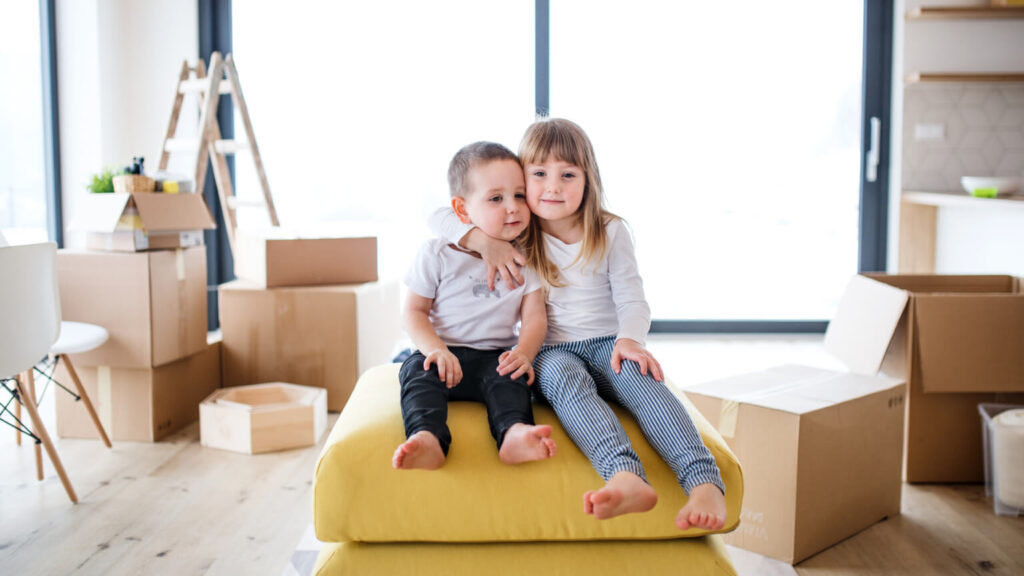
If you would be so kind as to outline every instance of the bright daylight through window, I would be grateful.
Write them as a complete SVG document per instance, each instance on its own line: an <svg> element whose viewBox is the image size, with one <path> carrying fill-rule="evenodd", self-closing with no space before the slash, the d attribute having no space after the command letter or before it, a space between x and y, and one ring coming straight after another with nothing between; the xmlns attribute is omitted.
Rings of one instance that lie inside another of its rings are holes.
<svg viewBox="0 0 1024 576"><path fill-rule="evenodd" d="M863 4L843 1L824 11L808 0L769 4L752 1L700 4L639 0L629 4L555 0L550 3L551 114L576 120L594 141L611 210L626 218L634 230L640 268L655 319L829 319L847 279L857 271ZM381 275L401 276L418 241L427 236L426 215L448 201L445 178L447 162L458 147L478 139L496 140L515 150L534 113L534 3L442 2L335 3L306 1L285 3L262 0L233 3L234 52L278 210L285 227L315 222L375 222L381 233ZM246 155L240 155L237 171L239 196L257 199L260 190Z"/></svg>
<svg viewBox="0 0 1024 576"><path fill-rule="evenodd" d="M5 88L0 91L0 230L9 243L16 244L47 241L47 216L43 145L43 127L42 114L39 3L19 1L5 3L0 21L0 78L4 79Z"/></svg>

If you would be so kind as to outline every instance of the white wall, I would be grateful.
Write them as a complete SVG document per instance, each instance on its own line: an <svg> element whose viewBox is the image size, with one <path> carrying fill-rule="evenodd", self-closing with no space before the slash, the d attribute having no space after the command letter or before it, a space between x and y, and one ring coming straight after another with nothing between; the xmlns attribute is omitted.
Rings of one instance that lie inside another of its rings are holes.
<svg viewBox="0 0 1024 576"><path fill-rule="evenodd" d="M912 175L903 164L909 157L920 158L920 143L913 141L913 127L904 126L904 119L931 123L957 117L956 106L963 105L955 95L961 94L965 100L984 90L998 90L1004 99L1019 108L1024 94L1024 85L943 85L907 88L902 78L916 72L1024 72L1024 20L904 20L906 11L919 6L987 4L987 0L896 0L895 8L894 60L891 175L890 182L890 270L897 269L898 219L899 197L903 188L954 191L957 179L948 174L938 174L961 166L962 175L994 175L1009 170L1014 175L1024 177L1024 150L1017 141L1024 141L1024 125L1001 120L985 129L999 133L1000 138L989 139L1003 147L997 151L992 148L973 150L968 145L949 142L940 166L929 175L916 166ZM1016 210L1008 214L983 206L977 209L939 208L935 272L942 273L1006 273L1024 275L1024 211ZM907 89L933 91L945 98L953 95L949 111L930 94L923 98L907 98ZM947 135L961 128L954 123L946 126ZM983 159L1000 158L985 164ZM989 174L973 174L983 169Z"/></svg>
<svg viewBox="0 0 1024 576"><path fill-rule="evenodd" d="M133 156L144 155L148 172L156 169L163 137L166 133L177 80L183 61L194 63L198 55L198 9L195 0L58 0L56 8L59 102L61 129L62 195L66 247L80 247L85 243L81 233L70 230L91 176L105 166L121 167L129 164ZM194 135L198 116L194 99L190 96L182 110L180 136ZM173 159L170 169L190 173L192 161L179 155Z"/></svg>

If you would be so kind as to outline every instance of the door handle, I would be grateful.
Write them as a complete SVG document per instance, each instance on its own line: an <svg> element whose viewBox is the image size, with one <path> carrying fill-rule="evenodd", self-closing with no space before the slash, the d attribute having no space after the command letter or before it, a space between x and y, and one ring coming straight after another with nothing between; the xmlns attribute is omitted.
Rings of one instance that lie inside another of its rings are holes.
<svg viewBox="0 0 1024 576"><path fill-rule="evenodd" d="M870 147L867 152L866 163L866 172L865 177L868 182L875 182L877 179L877 169L879 164L880 154L880 142L881 122L878 117L870 117Z"/></svg>

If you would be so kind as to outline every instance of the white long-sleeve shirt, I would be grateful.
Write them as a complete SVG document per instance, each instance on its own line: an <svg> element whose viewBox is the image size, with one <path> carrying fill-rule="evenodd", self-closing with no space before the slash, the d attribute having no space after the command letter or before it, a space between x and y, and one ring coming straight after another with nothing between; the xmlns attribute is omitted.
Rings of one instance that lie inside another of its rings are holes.
<svg viewBox="0 0 1024 576"><path fill-rule="evenodd" d="M547 299L548 329L545 344L556 344L606 336L632 339L644 345L650 327L651 315L645 296L635 257L633 243L628 230L619 219L614 219L605 228L607 248L603 258L596 262L585 263L581 260L573 263L582 248L582 242L567 244L548 234L543 235L548 256L560 271L563 287L551 287ZM428 219L432 231L448 241L456 244L474 226L461 223L450 208L441 208Z"/></svg>

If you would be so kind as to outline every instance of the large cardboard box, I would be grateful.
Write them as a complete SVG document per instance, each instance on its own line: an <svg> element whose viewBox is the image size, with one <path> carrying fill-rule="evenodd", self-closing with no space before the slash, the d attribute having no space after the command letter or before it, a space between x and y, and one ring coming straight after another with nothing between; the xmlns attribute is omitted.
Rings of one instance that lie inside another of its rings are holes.
<svg viewBox="0 0 1024 576"><path fill-rule="evenodd" d="M906 389L904 379L878 375L910 296L904 291L858 275L850 280L824 339L825 348L848 368L848 373L795 366L786 366L686 388L686 394L720 432L743 463L746 487L739 529L725 538L732 544L794 564L900 511L902 458Z"/></svg>
<svg viewBox="0 0 1024 576"><path fill-rule="evenodd" d="M745 490L739 529L725 536L729 544L792 563L796 563L900 511L905 387L903 381L844 373L801 366L782 366L759 372L689 387L684 391L711 424L719 430L743 466Z"/></svg>
<svg viewBox="0 0 1024 576"><path fill-rule="evenodd" d="M156 368L137 369L115 368L108 366L81 366L74 357L76 370L99 415L101 422L112 441L132 441L155 442L199 419L199 403L220 386L221 342L212 342L199 352L184 359ZM57 434L62 437L83 438L97 438L97 432L84 407L63 391L55 393L57 400ZM61 363L54 377L62 383L72 381Z"/></svg>
<svg viewBox="0 0 1024 576"><path fill-rule="evenodd" d="M910 482L980 483L984 481L981 421L977 408L980 403L1024 403L1024 296L1019 279L1010 276L872 275L869 281L898 288L908 294L908 303L882 367L884 373L908 379L909 384L904 476Z"/></svg>
<svg viewBox="0 0 1024 576"><path fill-rule="evenodd" d="M149 368L161 366L202 351L207 345L207 304L205 247L134 253L60 251L58 255L59 287L63 320L99 324L109 332L110 338L102 347L74 357L77 366L108 366L122 368Z"/></svg>
<svg viewBox="0 0 1024 576"><path fill-rule="evenodd" d="M133 193L91 194L83 201L78 216L70 229L85 231L87 248L98 250L134 252L148 250L200 246L204 243L202 230L215 228L215 224L202 197L195 194L177 194L141 192Z"/></svg>
<svg viewBox="0 0 1024 576"><path fill-rule="evenodd" d="M258 230L237 229L235 242L236 254L234 262L236 276L266 287L275 287L350 284L378 281L377 258L377 239L371 236L351 237L303 234L279 228Z"/></svg>
<svg viewBox="0 0 1024 576"><path fill-rule="evenodd" d="M388 362L401 335L399 316L399 288L397 282L381 282L347 285L267 289L241 279L219 286L220 321L223 341L223 386L234 386L277 381L328 389L328 410L340 411L344 406L360 374L372 366Z"/></svg>

